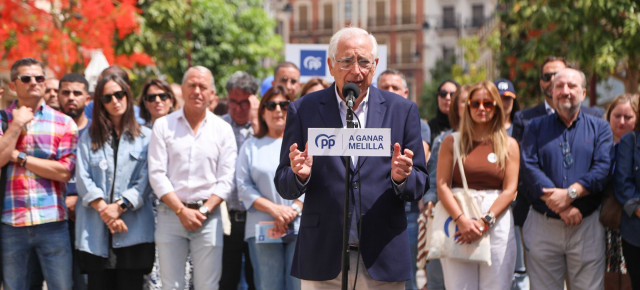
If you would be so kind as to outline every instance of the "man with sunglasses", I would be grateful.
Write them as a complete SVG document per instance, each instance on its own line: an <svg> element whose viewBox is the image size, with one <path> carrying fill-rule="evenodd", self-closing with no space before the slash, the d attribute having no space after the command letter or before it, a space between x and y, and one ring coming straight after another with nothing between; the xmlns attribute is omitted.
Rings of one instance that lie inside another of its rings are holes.
<svg viewBox="0 0 640 290"><path fill-rule="evenodd" d="M294 99L299 95L302 87L300 80L300 72L298 67L294 63L288 62L284 62L277 65L274 70L274 79L272 82L272 88L279 85L286 89L287 94L291 96Z"/></svg>
<svg viewBox="0 0 640 290"><path fill-rule="evenodd" d="M289 106L287 120L280 156L280 162L274 180L276 188L284 199L295 199L304 194L305 201L291 275L301 279L302 289L334 289L340 287L342 279L341 274L342 230L346 213L348 222L348 255L350 266L344 274L348 276L349 288L364 289L405 289L405 281L411 279L410 251L404 203L419 200L428 187L424 152L420 132L420 120L416 104L397 95L371 86L378 61L378 47L374 36L365 30L354 27L347 27L336 32L330 40L327 64L336 82L329 88L306 95ZM336 156L309 156L306 145L308 128L346 128L347 102L342 90L348 82L359 86L359 95L355 96L353 107L354 122L361 128L390 128L393 145L393 155L389 157L353 157L351 163L345 165L344 158ZM351 170L348 192L345 192L346 170ZM347 193L350 198L348 212L344 212L344 197Z"/></svg>
<svg viewBox="0 0 640 290"><path fill-rule="evenodd" d="M245 278L249 289L255 289L253 278L253 270L249 254L248 245L245 241L246 207L239 199L235 183L227 201L229 214L231 222L231 235L224 236L222 277L220 283L220 289L236 289L241 281L241 275L244 257ZM254 77L243 71L237 71L229 78L226 84L228 94L229 108L228 113L221 118L230 124L234 132L237 148L240 149L245 140L258 131L258 115L259 101L256 95L260 85Z"/></svg>
<svg viewBox="0 0 640 290"><path fill-rule="evenodd" d="M583 112L581 104L586 95L586 78L583 72L567 68L557 72L552 82L552 97L555 113L532 120L525 129L522 145L523 159L523 173L521 177L530 189L524 193L531 202L531 207L523 227L523 239L527 247L526 260L532 289L562 289L564 285L564 275L568 274L569 289L604 289L605 253L604 229L598 219L602 193L610 168L610 151L612 147L612 134L609 124L601 118L589 115Z"/></svg>
<svg viewBox="0 0 640 290"><path fill-rule="evenodd" d="M5 109L9 120L9 126L0 138L0 166L8 165L6 190L3 204L9 206L3 210L1 230L2 234L2 257L5 288L14 289L26 289L29 282L27 269L33 253L37 254L48 289L71 289L72 252L67 219L64 188L72 176L75 165L75 154L77 135L77 127L71 118L45 105L44 97L45 85L44 67L38 60L31 58L23 58L12 64L10 88L16 92L17 100Z"/></svg>

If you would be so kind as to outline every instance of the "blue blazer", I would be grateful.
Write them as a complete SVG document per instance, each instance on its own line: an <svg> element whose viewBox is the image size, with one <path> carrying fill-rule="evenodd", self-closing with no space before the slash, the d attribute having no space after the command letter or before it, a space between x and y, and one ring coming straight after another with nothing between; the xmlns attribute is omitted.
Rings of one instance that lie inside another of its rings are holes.
<svg viewBox="0 0 640 290"><path fill-rule="evenodd" d="M411 278L411 262L404 204L408 201L415 201L421 198L428 187L425 159L420 132L420 120L416 104L394 94L370 86L366 128L391 128L392 143L398 142L403 150L408 147L414 154L412 172L403 185L398 188L391 183L391 157L359 157L359 174L354 174L352 167L350 195L357 193L359 188L362 198L362 211L360 239L360 252L368 272L373 279L381 281L405 281ZM277 190L284 199L295 199L305 193L305 201L292 269L292 275L305 280L328 280L336 278L341 271L342 232L345 185L345 158L332 156L314 156L311 175L306 185L301 184L290 168L289 146L296 142L303 151L307 140L308 128L343 128L333 84L327 89L307 95L293 103L289 108L280 157L280 162L274 179Z"/></svg>
<svg viewBox="0 0 640 290"><path fill-rule="evenodd" d="M640 207L640 135L637 131L632 133L628 133L623 136L618 144L618 151L616 155L616 164L614 174L614 191L616 199L623 205L623 210L620 229L622 237L626 242L631 244L636 247L640 247L640 219L635 215L635 211Z"/></svg>

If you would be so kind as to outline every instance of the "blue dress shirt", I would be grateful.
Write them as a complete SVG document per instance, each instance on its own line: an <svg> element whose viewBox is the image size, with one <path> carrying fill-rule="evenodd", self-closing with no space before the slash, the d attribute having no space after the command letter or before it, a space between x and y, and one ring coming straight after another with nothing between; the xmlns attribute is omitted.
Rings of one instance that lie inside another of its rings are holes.
<svg viewBox="0 0 640 290"><path fill-rule="evenodd" d="M579 198L571 204L581 211L584 218L599 208L603 188L606 183L610 167L610 151L613 143L613 139L609 124L604 120L585 114L580 111L576 120L568 128L556 113L534 119L525 128L522 144L522 150L524 165L523 180L531 190L526 191L527 197L532 203L533 209L550 217L559 218L557 214L550 210L541 199L543 188L566 188L578 181L590 194Z"/></svg>

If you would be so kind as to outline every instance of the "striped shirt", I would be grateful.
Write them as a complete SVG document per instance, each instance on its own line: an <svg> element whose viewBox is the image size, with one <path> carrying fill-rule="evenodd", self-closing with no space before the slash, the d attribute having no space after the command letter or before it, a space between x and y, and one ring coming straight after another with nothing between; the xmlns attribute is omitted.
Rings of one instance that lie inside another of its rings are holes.
<svg viewBox="0 0 640 290"><path fill-rule="evenodd" d="M52 222L63 221L67 219L65 201L65 183L44 178L10 161L7 165L7 182L5 186L5 197L3 203L2 222L15 227L37 225ZM66 169L72 172L75 166L77 138L77 126L71 118L47 106L43 102L34 113L34 118L23 129L16 145L17 150L31 156L43 159L55 160L62 164ZM17 102L13 102L6 110L8 117L8 123L11 124L13 118L12 113L13 109L17 107ZM0 135L4 134L0 128Z"/></svg>

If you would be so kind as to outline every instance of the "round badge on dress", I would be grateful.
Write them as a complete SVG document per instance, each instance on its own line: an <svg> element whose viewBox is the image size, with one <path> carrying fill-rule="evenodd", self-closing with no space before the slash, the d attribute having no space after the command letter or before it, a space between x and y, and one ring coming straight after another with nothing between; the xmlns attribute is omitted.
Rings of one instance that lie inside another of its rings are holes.
<svg viewBox="0 0 640 290"><path fill-rule="evenodd" d="M488 154L487 159L490 163L496 163L498 158L496 154L492 152L493 153Z"/></svg>
<svg viewBox="0 0 640 290"><path fill-rule="evenodd" d="M102 170L106 170L108 167L107 161L104 159L99 162L99 166Z"/></svg>

